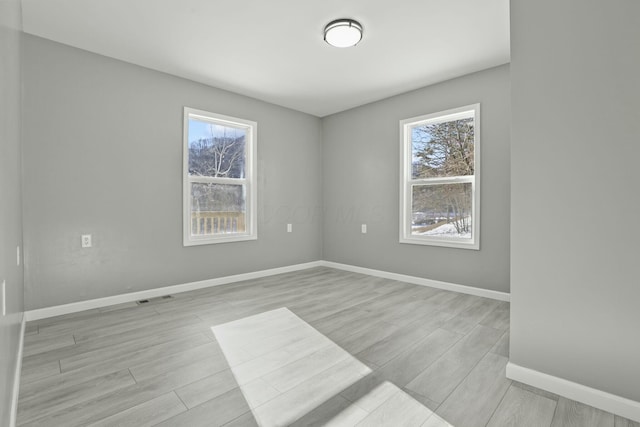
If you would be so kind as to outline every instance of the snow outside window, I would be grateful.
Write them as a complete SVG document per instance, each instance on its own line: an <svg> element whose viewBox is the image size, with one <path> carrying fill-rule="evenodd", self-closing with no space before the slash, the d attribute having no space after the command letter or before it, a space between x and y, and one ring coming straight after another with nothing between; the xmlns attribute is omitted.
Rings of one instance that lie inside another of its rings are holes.
<svg viewBox="0 0 640 427"><path fill-rule="evenodd" d="M479 250L479 214L480 188L479 181L480 127L479 104L468 106L408 119L400 121L401 145L401 160L400 243L406 243L453 247Z"/></svg>
<svg viewBox="0 0 640 427"><path fill-rule="evenodd" d="M251 240L257 239L256 202L256 149L257 123L250 121L221 115L185 107L184 113L183 160L183 207L184 211L183 226L184 233L183 242L184 246Z"/></svg>

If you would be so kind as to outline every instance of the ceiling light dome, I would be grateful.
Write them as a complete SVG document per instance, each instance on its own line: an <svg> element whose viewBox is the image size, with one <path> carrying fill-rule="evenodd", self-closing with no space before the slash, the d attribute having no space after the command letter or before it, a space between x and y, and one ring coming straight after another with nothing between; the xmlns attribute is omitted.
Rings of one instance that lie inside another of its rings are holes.
<svg viewBox="0 0 640 427"><path fill-rule="evenodd" d="M362 39L362 27L360 23L351 19L338 19L327 24L324 30L324 40L329 44L336 47L342 48L354 46Z"/></svg>

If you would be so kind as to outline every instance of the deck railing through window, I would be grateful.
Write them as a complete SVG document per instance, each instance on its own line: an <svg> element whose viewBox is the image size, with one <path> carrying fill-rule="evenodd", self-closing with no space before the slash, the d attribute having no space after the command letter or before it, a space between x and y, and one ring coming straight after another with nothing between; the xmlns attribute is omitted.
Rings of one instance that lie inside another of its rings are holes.
<svg viewBox="0 0 640 427"><path fill-rule="evenodd" d="M246 231L245 218L245 212L200 211L202 212L192 212L191 219L191 235L206 235L232 233L242 233Z"/></svg>

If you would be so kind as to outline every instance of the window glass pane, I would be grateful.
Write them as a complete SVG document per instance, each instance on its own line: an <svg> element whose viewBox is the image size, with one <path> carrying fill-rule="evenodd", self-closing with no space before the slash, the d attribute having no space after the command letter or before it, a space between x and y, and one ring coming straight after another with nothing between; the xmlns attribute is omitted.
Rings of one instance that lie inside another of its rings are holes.
<svg viewBox="0 0 640 427"><path fill-rule="evenodd" d="M190 227L191 235L210 235L234 233L244 233L246 229L246 218L245 201L246 191L244 185L234 185L203 183L191 183L191 222Z"/></svg>
<svg viewBox="0 0 640 427"><path fill-rule="evenodd" d="M458 184L418 185L412 186L412 211L411 234L416 235L460 239L470 239L472 228L472 183L460 183Z"/></svg>
<svg viewBox="0 0 640 427"><path fill-rule="evenodd" d="M189 175L194 176L233 178L245 178L245 151L246 129L232 126L213 123L189 117L188 137L189 157Z"/></svg>
<svg viewBox="0 0 640 427"><path fill-rule="evenodd" d="M411 127L412 155L412 179L419 179L435 177L465 176L474 174L474 118L469 118L437 123L418 125Z"/></svg>

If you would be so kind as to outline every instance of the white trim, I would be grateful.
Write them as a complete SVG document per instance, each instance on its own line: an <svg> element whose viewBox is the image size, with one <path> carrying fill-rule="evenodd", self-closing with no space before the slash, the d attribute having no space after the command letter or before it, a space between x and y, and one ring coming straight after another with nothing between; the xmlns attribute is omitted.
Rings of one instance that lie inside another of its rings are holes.
<svg viewBox="0 0 640 427"><path fill-rule="evenodd" d="M296 271L317 267L327 267L410 283L425 286L462 293L504 301L509 301L511 295L507 293L428 279L395 273L320 260L311 262L241 274L175 285L95 299L32 310L25 312L26 321L31 321L129 302L200 289Z"/></svg>
<svg viewBox="0 0 640 427"><path fill-rule="evenodd" d="M509 361L506 367L506 374L507 378L521 382L597 408L635 421L640 423L640 402L632 400L551 375L517 365Z"/></svg>
<svg viewBox="0 0 640 427"><path fill-rule="evenodd" d="M508 293L446 282L395 273L355 266L327 261L321 261L321 265L327 267L353 272L414 284L467 294L508 302L510 299L510 294Z"/></svg>
<svg viewBox="0 0 640 427"><path fill-rule="evenodd" d="M19 340L17 358L12 395L12 400L10 412L10 420L9 427L16 427L20 381L22 361L23 355L24 339L26 327L26 313L23 313Z"/></svg>
<svg viewBox="0 0 640 427"><path fill-rule="evenodd" d="M24 314L28 321L37 320L62 315L129 302L172 294L186 292L199 289L222 285L301 270L321 266L321 260L312 262L258 271L182 284L175 285L106 297L28 311Z"/></svg>

